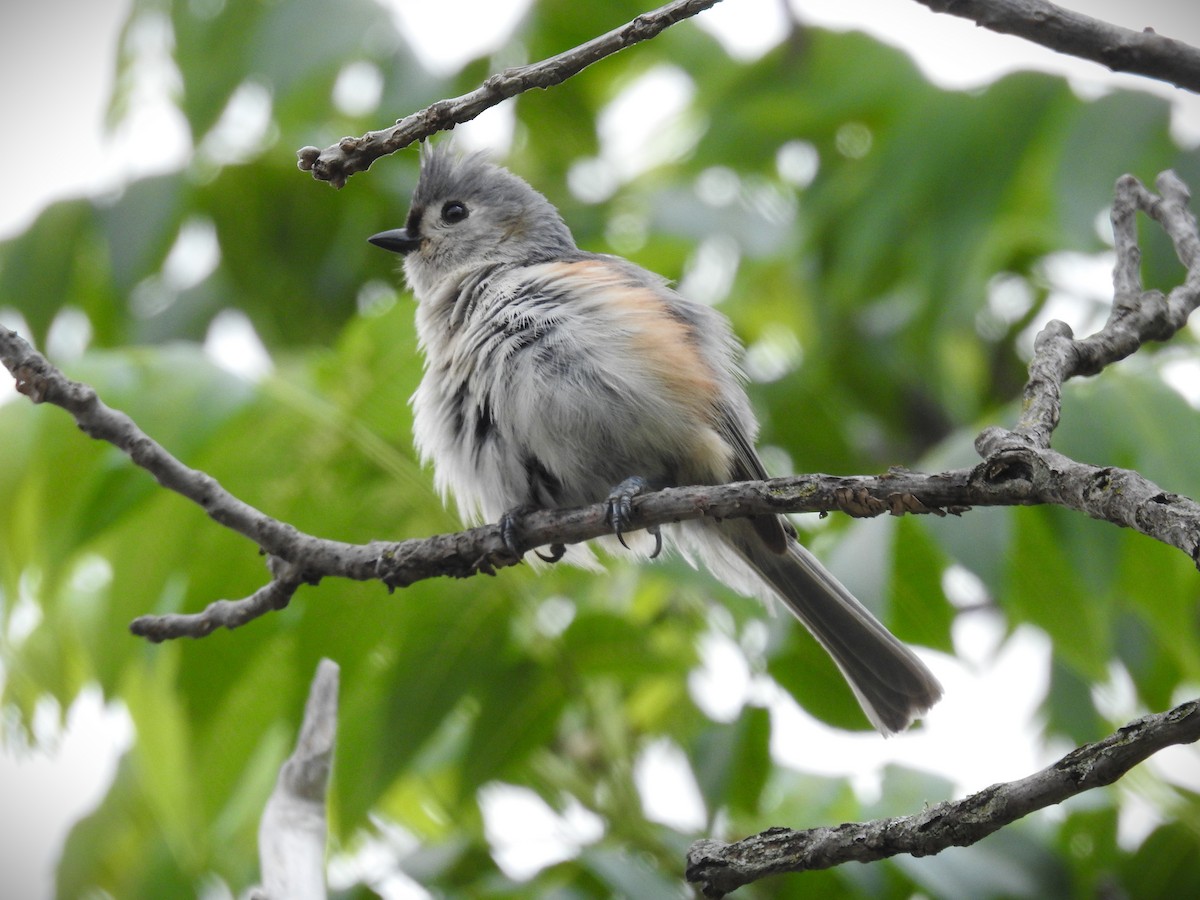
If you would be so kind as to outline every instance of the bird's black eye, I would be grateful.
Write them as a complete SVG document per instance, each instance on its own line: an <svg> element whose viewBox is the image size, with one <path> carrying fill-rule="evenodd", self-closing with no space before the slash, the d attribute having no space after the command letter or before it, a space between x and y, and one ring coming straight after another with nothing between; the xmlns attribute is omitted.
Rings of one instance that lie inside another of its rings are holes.
<svg viewBox="0 0 1200 900"><path fill-rule="evenodd" d="M450 201L443 206L441 212L441 217L444 222L451 225L456 224L464 220L468 217L468 209L462 202L456 201Z"/></svg>

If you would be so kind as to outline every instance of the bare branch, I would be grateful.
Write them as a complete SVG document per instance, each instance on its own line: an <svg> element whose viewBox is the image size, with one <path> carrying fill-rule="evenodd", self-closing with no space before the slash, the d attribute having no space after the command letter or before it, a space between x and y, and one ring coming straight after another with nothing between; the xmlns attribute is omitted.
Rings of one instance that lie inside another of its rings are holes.
<svg viewBox="0 0 1200 900"><path fill-rule="evenodd" d="M1114 71L1146 76L1195 92L1200 92L1200 49L1180 41L1159 35L1150 26L1140 33L1072 11L1043 0L916 0L936 12L947 13L972 20L978 25L1000 33L1015 35L1059 52L1099 63Z"/></svg>
<svg viewBox="0 0 1200 900"><path fill-rule="evenodd" d="M324 150L309 146L298 151L298 166L318 180L326 181L340 189L351 174L366 170L376 159L398 151L417 141L470 120L504 100L534 88L544 89L564 82L588 66L629 46L653 38L670 26L691 17L716 4L720 0L675 0L657 9L640 15L628 23L572 49L538 62L507 69L491 76L476 90L456 98L441 100L396 122L394 126L355 137L347 137Z"/></svg>
<svg viewBox="0 0 1200 900"><path fill-rule="evenodd" d="M1076 341L1066 323L1051 321L1037 338L1020 421L1012 431L992 427L980 435L975 446L986 461L972 473L979 481L998 486L1010 476L1029 487L1030 496L1165 538L1200 563L1200 532L1196 530L1198 504L1172 494L1161 494L1137 472L1084 466L1048 449L1060 416L1062 383L1075 376L1093 374L1135 352L1147 341L1168 339L1177 332L1200 303L1200 241L1185 185L1170 171L1156 181L1161 197L1153 195L1130 175L1118 180L1112 214L1116 254L1113 309L1104 327L1094 335ZM1190 701L1170 711L1136 720L1102 741L1079 748L1050 767L1019 781L996 785L957 802L941 803L916 815L802 831L776 827L731 845L711 840L696 841L688 852L687 877L709 897L721 897L741 886L774 874L829 868L849 861L868 862L901 854L928 856L953 846L968 846L1019 818L1090 789L1110 784L1161 748L1200 740L1200 701ZM1143 290L1135 218L1138 209L1157 221L1171 238L1188 276L1169 296ZM1185 522L1175 517L1186 508Z"/></svg>
<svg viewBox="0 0 1200 900"><path fill-rule="evenodd" d="M35 403L51 403L71 413L82 431L94 439L106 441L126 453L135 464L149 472L163 486L196 503L215 521L255 542L269 555L287 560L304 559L310 542L318 540L302 534L291 526L273 519L232 495L212 476L186 466L150 437L125 413L108 407L89 385L70 380L15 332L0 326L0 358L15 380L17 390ZM327 554L352 549L353 545L321 540L322 552ZM342 562L350 569L352 563Z"/></svg>
<svg viewBox="0 0 1200 900"><path fill-rule="evenodd" d="M475 90L455 98L442 99L397 121L391 126L355 137L348 136L323 150L310 145L297 150L298 168L340 189L351 175L366 170L374 161L442 131L471 120L500 102L535 88L546 89L568 80L586 67L629 46L653 38L667 28L716 4L720 0L676 0L657 9L643 14L623 26L548 59L508 69L490 76ZM1143 75L1200 93L1200 48L1156 34L1150 27L1140 33L1076 13L1042 0L917 0L933 10L967 18L993 31L1020 36L1056 51L1101 63L1114 71Z"/></svg>
<svg viewBox="0 0 1200 900"><path fill-rule="evenodd" d="M281 768L275 788L265 806L259 829L259 851L263 887L252 895L258 900L323 900L326 896L325 871L325 849L327 837L326 800L337 729L339 666L329 659L322 659L313 678L295 750Z"/></svg>
<svg viewBox="0 0 1200 900"><path fill-rule="evenodd" d="M1151 194L1133 175L1122 176L1117 183L1111 216L1117 260L1114 269L1114 306L1103 329L1085 339L1075 339L1070 326L1054 319L1037 336L1025 391L1022 417L1013 430L988 429L977 439L976 448L982 457L990 457L1013 445L1047 449L1060 417L1062 384L1072 377L1094 374L1135 352L1145 341L1166 341L1185 325L1191 313L1200 305L1200 239L1195 218L1188 208L1189 193L1186 185L1170 170L1156 179L1162 197ZM1140 275L1141 254L1137 242L1135 214L1139 209L1160 224L1174 243L1178 257L1187 270L1186 279L1165 298L1159 291L1143 291Z"/></svg>
<svg viewBox="0 0 1200 900"><path fill-rule="evenodd" d="M157 643L167 639L184 636L197 638L206 636L219 628L234 629L270 612L286 608L295 592L306 579L299 575L298 567L273 556L270 560L272 567L285 571L274 573L272 580L248 597L238 600L218 600L211 603L200 613L192 614L171 613L138 617L130 623L130 630L133 634Z"/></svg>
<svg viewBox="0 0 1200 900"><path fill-rule="evenodd" d="M940 803L913 815L799 831L776 827L732 844L707 839L695 842L688 851L686 877L711 898L720 898L742 886L771 875L829 868L850 861L869 862L905 853L918 857L932 855L951 847L968 846L1020 818L1084 792L1113 783L1151 755L1171 745L1192 743L1200 739L1200 701L1193 700L1160 714L1149 715L1128 724L1102 740L1074 750L1052 765L1021 780L994 785L960 800Z"/></svg>
<svg viewBox="0 0 1200 900"><path fill-rule="evenodd" d="M1075 375L1093 373L1133 352L1145 340L1163 340L1180 328L1200 301L1200 238L1186 204L1187 190L1171 172L1160 176L1161 199L1127 176L1119 181L1113 216L1117 234L1116 305L1103 330L1083 340L1074 340L1067 325L1052 322L1038 338L1022 420L1013 431L990 427L975 442L984 462L973 468L926 475L897 469L880 476L801 475L760 482L673 488L635 498L631 525L636 528L706 517L725 518L773 513L842 511L854 516L960 513L969 507L1054 504L1137 531L1179 549L1200 566L1200 503L1165 490L1132 470L1080 463L1048 448L1058 418L1062 381ZM106 406L89 386L70 380L15 333L0 327L0 357L16 380L17 389L36 403L49 402L68 410L87 434L117 446L165 486L200 505L213 519L255 542L267 556L272 580L245 600L218 600L199 613L140 617L130 626L135 633L156 641L184 636L201 637L220 627L234 628L287 604L300 585L331 576L380 581L392 589L437 576L467 577L517 564L495 524L423 539L355 545L306 535L235 498L211 476L183 465L124 414ZM1140 290L1132 209L1141 209L1165 227L1189 271L1186 281L1168 297ZM521 553L543 546L577 543L611 533L605 503L589 507L531 512L516 522Z"/></svg>

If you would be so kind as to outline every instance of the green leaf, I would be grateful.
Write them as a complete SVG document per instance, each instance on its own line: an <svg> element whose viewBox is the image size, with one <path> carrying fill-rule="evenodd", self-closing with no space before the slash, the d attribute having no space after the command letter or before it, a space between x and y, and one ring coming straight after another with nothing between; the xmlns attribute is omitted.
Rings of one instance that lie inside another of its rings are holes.
<svg viewBox="0 0 1200 900"><path fill-rule="evenodd" d="M1092 697L1093 681L1082 675L1074 668L1056 656L1052 657L1050 671L1050 686L1043 707L1047 722L1047 732L1051 734L1061 734L1077 744L1081 744L1097 740L1110 732L1112 726L1099 715Z"/></svg>
<svg viewBox="0 0 1200 900"><path fill-rule="evenodd" d="M189 776L195 771L190 730L185 712L171 687L171 680L163 670L178 664L179 654L168 651L162 654L149 666L129 669L122 694L134 724L137 740L131 759L135 767L141 798L148 808L172 855L185 871L195 871L204 854L204 830L198 826L202 821L198 784Z"/></svg>
<svg viewBox="0 0 1200 900"><path fill-rule="evenodd" d="M728 725L718 724L709 728L696 739L692 756L693 769L707 808L714 811L727 806L738 814L750 816L758 810L761 796L771 770L769 747L771 725L768 710L758 707L747 706L736 721Z"/></svg>
<svg viewBox="0 0 1200 900"><path fill-rule="evenodd" d="M1003 596L1004 606L1022 620L1034 623L1047 632L1054 642L1055 651L1087 678L1099 682L1106 677L1106 665L1112 650L1112 610L1110 598L1092 587L1103 576L1078 568L1065 535L1076 522L1077 515L1054 509L1037 508L1023 511L1017 522L1009 568L1010 586ZM1092 537L1098 537L1101 526L1089 522Z"/></svg>
<svg viewBox="0 0 1200 900"><path fill-rule="evenodd" d="M1120 880L1127 891L1149 897L1176 897L1195 896L1200 890L1200 873L1194 863L1200 845L1195 832L1188 824L1173 822L1159 826L1145 840L1135 854L1122 862Z"/></svg>
<svg viewBox="0 0 1200 900"><path fill-rule="evenodd" d="M55 317L66 304L86 311L96 336L100 341L116 341L122 334L121 302L107 251L108 236L92 202L77 199L57 202L48 206L25 232L0 244L0 305L16 309L27 322L36 341L41 346Z"/></svg>
<svg viewBox="0 0 1200 900"><path fill-rule="evenodd" d="M847 587L876 612L883 622L902 640L952 652L950 628L954 618L954 609L947 600L941 586L942 576L948 564L948 557L931 537L923 522L911 515L896 519L886 518L856 523L839 542L831 562Z"/></svg>
<svg viewBox="0 0 1200 900"><path fill-rule="evenodd" d="M853 730L868 730L870 725L846 683L845 679L824 649L797 622L792 624L778 650L768 657L767 671L799 704L806 712L833 726Z"/></svg>
<svg viewBox="0 0 1200 900"><path fill-rule="evenodd" d="M481 686L476 695L480 707L462 766L461 791L472 793L488 780L508 778L523 770L532 753L543 748L554 734L557 722L567 702L567 696L562 683L530 663L523 661L499 670L486 686Z"/></svg>

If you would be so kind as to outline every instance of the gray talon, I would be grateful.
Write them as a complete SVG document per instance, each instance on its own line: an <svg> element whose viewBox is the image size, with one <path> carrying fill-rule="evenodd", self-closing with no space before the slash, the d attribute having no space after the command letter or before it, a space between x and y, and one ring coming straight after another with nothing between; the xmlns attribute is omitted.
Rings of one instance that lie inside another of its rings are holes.
<svg viewBox="0 0 1200 900"><path fill-rule="evenodd" d="M543 554L541 551L535 550L536 555L545 562L550 563L555 563L562 559L566 551L566 546L560 543L551 544L549 554Z"/></svg>
<svg viewBox="0 0 1200 900"><path fill-rule="evenodd" d="M651 489L649 482L641 476L631 476L615 487L607 497L607 509L606 520L611 526L620 544L627 549L630 549L623 534L628 531L633 512L633 498ZM658 525L645 529L655 536L655 548L649 558L654 559L661 553L663 542Z"/></svg>
<svg viewBox="0 0 1200 900"><path fill-rule="evenodd" d="M659 556L663 548L663 540L660 526L656 525L647 528L646 530L655 537L655 547L648 557L651 561Z"/></svg>

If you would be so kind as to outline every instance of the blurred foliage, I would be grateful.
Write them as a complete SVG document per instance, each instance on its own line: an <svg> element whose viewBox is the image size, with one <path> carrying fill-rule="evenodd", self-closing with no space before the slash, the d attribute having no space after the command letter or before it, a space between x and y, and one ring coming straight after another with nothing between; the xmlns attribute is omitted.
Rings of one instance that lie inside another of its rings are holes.
<svg viewBox="0 0 1200 900"><path fill-rule="evenodd" d="M190 609L255 590L264 576L257 550L157 486L112 449L84 439L62 411L15 402L0 406L0 645L9 740L47 696L66 708L89 682L126 704L138 735L102 805L74 828L58 872L60 895L188 896L214 876L237 888L254 882L256 818L297 727L309 678L323 655L341 664L343 700L332 808L334 850L353 851L370 837L391 848L398 868L438 897L682 897L683 849L700 833L649 819L634 774L648 746L676 747L692 767L711 834L734 838L778 823L801 827L914 810L954 789L944 778L894 766L883 777L880 806L866 806L848 782L777 765L770 754L773 718L754 702L716 722L687 689L706 633L730 638L758 679L782 685L812 714L843 729L865 725L835 667L800 629L763 612L678 563L641 567L617 560L606 577L561 569L416 585L389 597L379 586L328 582L300 593L287 611L201 641L150 647L128 637L127 622L142 612ZM1031 324L1057 292L1054 259L1106 250L1097 224L1123 171L1148 179L1169 165L1200 187L1200 155L1172 144L1164 102L1128 92L1086 102L1050 75L1016 74L972 94L934 88L906 57L863 36L800 28L755 61L734 61L711 36L689 22L556 88L517 99L509 163L558 203L585 248L624 254L722 305L750 349L748 367L770 457L799 471L875 472L893 463L930 469L971 463L970 439L982 424L1012 422ZM450 78L424 72L387 14L372 2L134 2L123 43L111 121L130 114L140 28L169 29L179 78L178 102L197 149L185 169L134 182L114 196L56 203L0 250L0 306L16 311L39 344L61 350L85 314L91 347L55 357L179 456L268 513L321 536L353 541L426 535L455 528L411 454L408 399L420 376L409 301L395 286L394 263L363 237L401 222L417 170L413 151L381 161L338 193L296 171L294 148L331 142L474 87L494 63L478 59ZM1089 687L1123 666L1144 706L1158 710L1200 676L1195 570L1178 552L1057 509L979 511L953 521L827 522L818 545L904 639L950 652L956 614L941 577L952 564L977 576L992 614L1043 629L1053 644L1045 739L1095 740L1110 728ZM1187 791L1156 781L1161 826L1136 848L1116 836L1124 793L1094 793L1053 820L1023 822L969 850L763 882L738 896L1095 896L1195 896L1200 803ZM1057 447L1084 460L1137 468L1169 490L1200 496L1192 452L1200 437L1196 413L1162 382L1161 366L1194 351L1188 335L1069 391ZM521 884L502 874L485 833L480 791L498 782L525 787L559 813L582 807L603 823L598 838ZM568 191L568 180L622 172L597 123L611 102L665 67L691 85L686 111L652 136L657 161L595 193ZM540 59L616 26L641 10L635 2L582 7L555 0L534 5L508 44ZM273 358L272 374L251 382L220 368L200 346L216 313L229 308L245 314ZM270 97L263 137L240 156L222 148L223 124L249 90ZM330 98L352 63L378 75L381 100L369 111L341 112ZM1169 287L1180 274L1165 240L1147 240L1147 282ZM199 279L178 275L197 233L215 236L219 258Z"/></svg>

